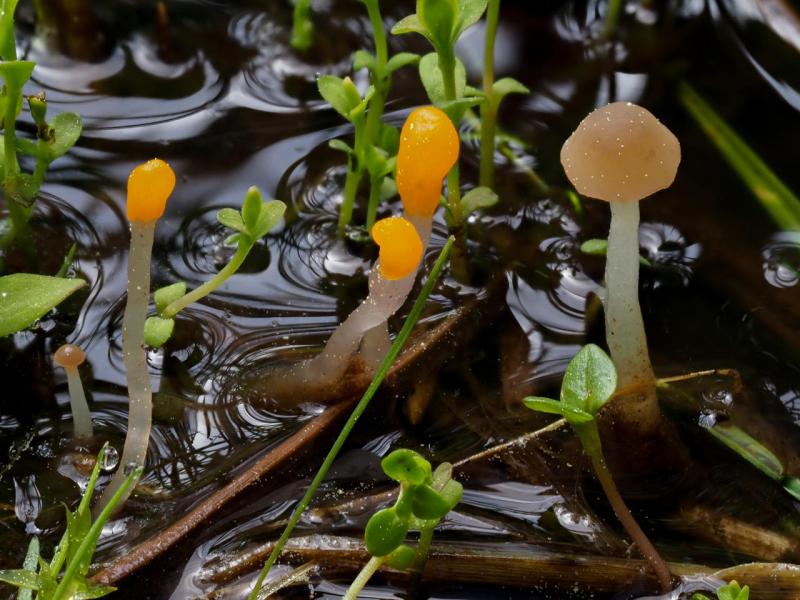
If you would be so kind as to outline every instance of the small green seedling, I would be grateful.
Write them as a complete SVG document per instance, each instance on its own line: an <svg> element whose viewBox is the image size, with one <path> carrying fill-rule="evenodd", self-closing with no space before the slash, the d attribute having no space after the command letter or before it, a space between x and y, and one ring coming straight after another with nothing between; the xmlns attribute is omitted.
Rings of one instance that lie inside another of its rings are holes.
<svg viewBox="0 0 800 600"><path fill-rule="evenodd" d="M746 585L742 587L734 580L729 583L719 588L716 592L716 596L717 600L749 600L750 587ZM712 598L705 594L700 592L696 592L692 596L691 600L712 600Z"/></svg>
<svg viewBox="0 0 800 600"><path fill-rule="evenodd" d="M161 288L154 293L155 308L158 315L149 317L145 324L145 341L147 345L157 348L167 342L173 333L176 315L190 304L197 301L211 293L219 287L239 269L258 240L268 234L281 220L286 208L283 202L276 200L263 201L260 190L254 186L247 190L240 213L230 207L218 211L217 218L220 223L234 231L224 242L229 245L236 245L237 249L227 265L207 282L187 294L185 282L180 282Z"/></svg>
<svg viewBox="0 0 800 600"><path fill-rule="evenodd" d="M385 563L398 570L405 570L415 564L420 570L427 558L434 529L441 521L459 502L463 493L463 486L452 478L452 465L443 462L433 472L429 462L416 452L408 449L398 449L386 456L381 463L384 472L392 479L400 484L399 494L394 506L377 511L368 521L365 531L365 544L372 557L354 580L343 599L355 600L373 574ZM416 551L404 543L409 530L420 530L420 540Z"/></svg>
<svg viewBox="0 0 800 600"><path fill-rule="evenodd" d="M95 549L103 527L122 498L141 473L141 468L136 469L128 475L123 485L96 519L92 522L90 504L107 447L107 443L100 451L78 508L73 512L67 509L66 516L67 527L49 563L40 556L38 538L32 538L21 569L0 571L0 580L19 588L17 600L31 600L34 591L38 600L73 600L97 598L110 594L115 588L92 583L87 577Z"/></svg>
<svg viewBox="0 0 800 600"><path fill-rule="evenodd" d="M581 349L570 362L566 370L562 384L559 401L543 397L527 397L522 402L533 411L561 415L573 429L590 459L598 479L615 513L657 576L663 591L671 589L671 576L667 566L634 518L621 496L604 459L597 421L597 414L609 401L617 388L617 376L614 364L604 351L594 344L588 344Z"/></svg>

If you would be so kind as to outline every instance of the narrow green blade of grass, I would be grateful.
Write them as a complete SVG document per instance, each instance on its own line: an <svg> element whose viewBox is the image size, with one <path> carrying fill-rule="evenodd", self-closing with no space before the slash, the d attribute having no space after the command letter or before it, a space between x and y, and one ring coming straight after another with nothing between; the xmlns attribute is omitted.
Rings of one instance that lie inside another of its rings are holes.
<svg viewBox="0 0 800 600"><path fill-rule="evenodd" d="M286 526L260 573L247 600L257 600L265 577L280 555L293 530L321 484L356 423L381 385L392 364L399 354L409 337L423 309L427 299L437 281L452 248L455 238L451 235L444 246L400 331L379 366L373 379L349 417L310 484L305 494L292 513Z"/></svg>
<svg viewBox="0 0 800 600"><path fill-rule="evenodd" d="M681 103L696 121L711 141L741 178L776 224L784 230L800 230L800 200L769 167L687 82L681 82L678 87L678 97Z"/></svg>

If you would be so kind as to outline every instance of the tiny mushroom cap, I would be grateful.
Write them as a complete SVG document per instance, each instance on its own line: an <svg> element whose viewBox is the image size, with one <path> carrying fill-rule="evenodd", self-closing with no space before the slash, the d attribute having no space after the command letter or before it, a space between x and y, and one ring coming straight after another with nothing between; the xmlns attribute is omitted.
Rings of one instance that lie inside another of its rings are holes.
<svg viewBox="0 0 800 600"><path fill-rule="evenodd" d="M163 215L167 200L174 188L176 180L174 172L167 163L159 159L152 159L134 168L129 175L127 190L127 214L129 221L148 222L156 221Z"/></svg>
<svg viewBox="0 0 800 600"><path fill-rule="evenodd" d="M595 110L588 115L563 145L561 152L561 161L567 176L578 192L586 196L610 202L635 202L671 185L675 177L681 156L680 146L677 139L652 113L641 107L628 102L614 102Z"/></svg>
<svg viewBox="0 0 800 600"><path fill-rule="evenodd" d="M58 349L54 355L54 360L57 365L65 369L75 369L85 361L85 354L79 346L72 344L65 344L58 348Z"/></svg>
<svg viewBox="0 0 800 600"><path fill-rule="evenodd" d="M376 222L371 231L371 235L379 247L380 271L384 278L390 280L397 280L406 277L415 271L421 259L423 251L422 242L414 226L407 220L401 217L389 217Z"/></svg>
<svg viewBox="0 0 800 600"><path fill-rule="evenodd" d="M431 217L439 204L441 193L442 181L458 159L460 146L458 133L450 119L442 110L432 106L423 106L412 111L403 125L397 159L397 187L407 214Z"/></svg>

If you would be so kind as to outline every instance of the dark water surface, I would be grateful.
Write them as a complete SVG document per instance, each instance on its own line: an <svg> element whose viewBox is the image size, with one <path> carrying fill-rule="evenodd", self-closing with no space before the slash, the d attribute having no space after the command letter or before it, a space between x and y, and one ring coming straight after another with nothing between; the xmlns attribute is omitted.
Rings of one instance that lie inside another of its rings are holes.
<svg viewBox="0 0 800 600"><path fill-rule="evenodd" d="M364 6L355 1L325 0L314 5L320 36L307 57L290 50L291 6L287 0L232 2L193 0L167 3L168 22L158 22L155 2L117 1L86 3L68 27L35 29L32 5L23 4L18 22L19 50L38 64L28 91L46 90L51 112L80 112L85 128L77 147L52 168L34 219L44 269L55 271L73 240L79 244L74 273L90 282L89 290L26 332L0 340L0 569L18 566L32 533L54 544L63 528L63 503L74 505L86 480L74 457L95 452L105 439L121 451L128 413L120 346L128 238L123 189L130 169L155 155L169 161L179 182L155 234L153 289L181 279L194 288L215 273L232 254L214 214L221 207L238 205L250 184L289 204L286 222L256 247L240 272L210 297L182 312L169 345L148 355L156 398L155 422L143 484L122 517L108 526L96 558L104 562L172 522L218 487L222 478L323 410L312 398L290 408L259 404L250 383L290 349L319 346L363 296L373 251L355 242L336 241L335 226L345 172L341 156L327 148L327 140L352 133L316 94L316 74L350 74L352 53L370 39ZM612 100L632 100L647 106L680 137L684 157L675 186L643 204L642 247L653 266L642 271L642 302L656 370L677 374L715 367L736 367L791 446L800 414L800 248L798 236L778 229L679 105L674 93L678 79L687 79L711 101L793 189L800 189L796 142L800 135L799 37L790 20L769 21L760 9L775 2L698 1L629 3L615 45L597 42L606 3L503 1L496 74L515 76L532 89L532 95L507 99L500 124L520 139L520 164L534 168L555 187L566 184L557 157L562 142L588 110ZM423 420L413 424L406 416L404 397L381 397L356 432L325 487L322 503L330 506L386 488L379 458L400 445L421 449L435 461L459 460L542 425L517 403L529 393L553 393L567 362L585 341L603 339L595 308L603 261L580 255L580 242L607 233L606 205L587 200L579 212L560 194L543 197L522 169L497 156L499 205L470 223L474 251L484 271L508 282L495 325L468 347L454 347ZM501 546L512 543L585 555L625 556L617 524L577 464L544 472L534 447L527 455L468 471L464 501L443 528L441 539ZM223 597L242 597L253 572L218 585L204 575L278 535L319 454L272 478L158 563L121 585L120 598L190 598L224 588ZM81 344L88 356L83 375L99 439L91 449L73 449L66 379L50 357L64 341ZM670 560L725 566L747 558L674 533L668 500L640 506L640 514ZM318 512L304 519L297 535L326 535L308 543L326 549L360 533L369 510ZM431 598L532 598L532 592L496 581L479 585L454 582L426 590ZM396 75L385 118L397 126L425 97L413 68ZM679 489L683 499L702 499L732 488L749 468L720 452L716 478ZM473 293L449 279L430 300L429 319L445 314ZM480 83L482 29L469 29L458 49L474 85ZM347 578L317 576L294 597L336 598L345 591ZM461 178L472 186L477 178L478 148L465 127ZM412 11L413 2L382 3L388 26ZM392 50L429 51L420 37L390 38ZM381 587L378 579L369 598L407 598L405 586ZM447 231L439 215L428 259L438 254ZM759 501L786 507L797 522L796 507L765 492ZM640 585L621 580L619 598L638 594ZM395 199L380 209L385 216L400 209ZM562 598L567 592L542 590L541 597ZM32 133L30 116L23 113L21 130ZM355 83L366 88L366 74L356 73Z"/></svg>

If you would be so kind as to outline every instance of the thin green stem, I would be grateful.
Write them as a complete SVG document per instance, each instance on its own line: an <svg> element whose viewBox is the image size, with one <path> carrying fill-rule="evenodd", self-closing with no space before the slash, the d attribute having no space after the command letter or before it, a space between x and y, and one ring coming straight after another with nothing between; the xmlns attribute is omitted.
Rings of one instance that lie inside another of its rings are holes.
<svg viewBox="0 0 800 600"><path fill-rule="evenodd" d="M640 527L624 501L618 490L611 473L606 464L601 448L598 444L594 449L587 448L587 452L590 456L596 475L613 510L625 529L656 575L662 592L666 592L672 589L672 577L666 563ZM597 425L593 421L592 426L596 429Z"/></svg>
<svg viewBox="0 0 800 600"><path fill-rule="evenodd" d="M352 165L353 159L351 159L347 174L343 194L343 200L340 209L338 225L338 232L340 236L343 236L345 229L351 220L357 192L364 172L363 168L357 167L353 170ZM358 129L356 133L358 140ZM356 162L362 162L356 159Z"/></svg>
<svg viewBox="0 0 800 600"><path fill-rule="evenodd" d="M487 7L484 54L483 89L486 98L481 107L481 146L480 169L480 186L492 187L494 182L494 160L495 140L497 121L497 105L493 92L495 75L494 70L494 50L499 17L500 0L490 0Z"/></svg>
<svg viewBox="0 0 800 600"><path fill-rule="evenodd" d="M253 247L252 243L240 242L234 255L226 266L221 270L211 279L200 286L169 304L162 312L162 317L167 318L173 318L179 312L191 304L210 294L218 288L229 278L237 272Z"/></svg>
<svg viewBox="0 0 800 600"><path fill-rule="evenodd" d="M416 571L421 572L423 569L427 561L429 556L435 528L427 528L421 530L417 546L417 555L415 561L414 567Z"/></svg>
<svg viewBox="0 0 800 600"><path fill-rule="evenodd" d="M366 227L368 231L372 229L376 219L381 190L384 177L379 177L377 178L370 178L370 188L367 213L366 222Z"/></svg>
<svg viewBox="0 0 800 600"><path fill-rule="evenodd" d="M617 25L622 6L622 0L609 0L602 36L607 39L611 37Z"/></svg>
<svg viewBox="0 0 800 600"><path fill-rule="evenodd" d="M389 369L408 339L424 307L427 299L437 281L451 250L454 240L452 235L445 244L409 314L396 338L380 365L375 376L343 427L303 497L293 511L283 532L275 545L259 575L254 587L247 600L257 600L259 591L269 571L277 560L304 511L307 508L358 420L364 412L389 371Z"/></svg>
<svg viewBox="0 0 800 600"><path fill-rule="evenodd" d="M457 161L448 174L446 180L447 189L448 225L451 231L459 232L463 219L461 208L460 179L459 165ZM448 102L457 99L455 80L455 56L442 53L439 56L439 68L442 74L445 97ZM458 128L458 123L453 124Z"/></svg>
<svg viewBox="0 0 800 600"><path fill-rule="evenodd" d="M386 557L372 557L365 565L358 574L341 600L357 600L358 596L373 575L386 561Z"/></svg>

